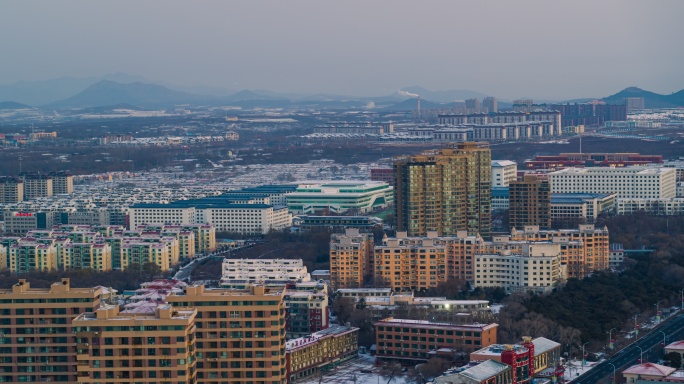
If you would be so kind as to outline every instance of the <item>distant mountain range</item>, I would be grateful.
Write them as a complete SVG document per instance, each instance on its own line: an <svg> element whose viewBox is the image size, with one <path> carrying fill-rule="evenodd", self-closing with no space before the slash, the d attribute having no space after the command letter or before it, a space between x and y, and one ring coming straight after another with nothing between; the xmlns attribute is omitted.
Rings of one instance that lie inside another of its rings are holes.
<svg viewBox="0 0 684 384"><path fill-rule="evenodd" d="M182 104L212 106L231 105L245 108L260 107L281 108L292 107L347 108L363 106L370 101L374 101L377 109L383 111L405 111L417 108L415 98L420 95L422 108L427 109L453 107L455 102L471 98L483 99L485 94L470 90L451 90L433 91L417 86L406 87L387 95L372 97L357 97L345 95L280 93L265 90L244 90L237 92L220 87L208 86L181 86L164 83L153 83L141 77L120 73L115 73L99 77L77 78L69 77L39 81L23 81L7 85L0 85L0 109L28 108L30 106L51 109L77 109L126 105L142 108L164 108ZM631 87L603 99L605 102L620 103L627 97L644 97L647 108L684 106L684 90L668 95L663 95L647 91L635 87ZM499 107L504 108L510 105L499 99ZM578 99L571 102L582 102L586 99Z"/></svg>
<svg viewBox="0 0 684 384"><path fill-rule="evenodd" d="M656 93L644 90L637 87L629 87L617 93L602 99L603 100L610 103L619 103L623 102L625 98L632 97L643 97L645 102L645 108L661 108L684 107L684 89L672 94L666 95Z"/></svg>

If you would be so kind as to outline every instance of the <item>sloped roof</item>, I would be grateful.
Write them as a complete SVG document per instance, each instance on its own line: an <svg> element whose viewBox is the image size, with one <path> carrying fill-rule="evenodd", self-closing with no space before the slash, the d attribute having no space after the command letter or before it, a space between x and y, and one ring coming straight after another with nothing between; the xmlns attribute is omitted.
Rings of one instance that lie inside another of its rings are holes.
<svg viewBox="0 0 684 384"><path fill-rule="evenodd" d="M624 371L623 374L643 375L654 376L662 376L660 377L668 376L677 369L669 367L656 364L650 362L642 364L633 366Z"/></svg>
<svg viewBox="0 0 684 384"><path fill-rule="evenodd" d="M676 341L667 345L665 348L665 349L672 350L684 350L684 340L679 340L681 341Z"/></svg>
<svg viewBox="0 0 684 384"><path fill-rule="evenodd" d="M504 371L511 369L509 365L492 360L487 360L473 367L466 369L458 374L475 380L480 381L486 380L495 376L499 374Z"/></svg>
<svg viewBox="0 0 684 384"><path fill-rule="evenodd" d="M532 340L534 347L535 356L536 355L546 352L555 348L560 347L560 344L556 342L543 337L539 337Z"/></svg>

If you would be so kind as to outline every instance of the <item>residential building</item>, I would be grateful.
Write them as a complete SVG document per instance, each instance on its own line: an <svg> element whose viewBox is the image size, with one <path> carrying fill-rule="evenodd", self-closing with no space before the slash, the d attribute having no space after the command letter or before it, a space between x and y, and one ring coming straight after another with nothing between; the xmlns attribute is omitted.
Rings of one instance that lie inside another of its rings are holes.
<svg viewBox="0 0 684 384"><path fill-rule="evenodd" d="M48 197L53 195L53 181L50 176L39 174L24 174L20 176L22 178L24 186L24 200L29 200L40 197Z"/></svg>
<svg viewBox="0 0 684 384"><path fill-rule="evenodd" d="M392 185L394 181L394 170L391 168L372 168L370 171L370 180L375 181L384 182L390 185Z"/></svg>
<svg viewBox="0 0 684 384"><path fill-rule="evenodd" d="M107 244L79 243L69 243L64 245L61 254L60 266L64 269L90 269L98 271L107 271L112 269L112 260L111 247Z"/></svg>
<svg viewBox="0 0 684 384"><path fill-rule="evenodd" d="M157 265L161 271L167 271L170 267L169 261L170 261L169 249L163 244L159 242L150 242L134 241L132 242L124 242L121 246L121 269L129 269L133 267L142 269L144 265L149 263Z"/></svg>
<svg viewBox="0 0 684 384"><path fill-rule="evenodd" d="M0 204L9 204L18 203L24 200L24 182L20 178L8 177L0 177Z"/></svg>
<svg viewBox="0 0 684 384"><path fill-rule="evenodd" d="M457 231L464 230L473 235L478 234L486 238L490 236L491 228L491 153L488 143L463 142L456 143L454 147L424 152L419 155L398 158L395 162L395 217L397 221L397 231L407 231L409 236L424 236L429 231L435 231L444 236L455 235Z"/></svg>
<svg viewBox="0 0 684 384"><path fill-rule="evenodd" d="M597 228L590 224L578 225L578 229L542 230L535 226L527 226L521 230L513 229L510 237L511 243L518 244L522 241L532 242L547 241L561 244L561 262L567 266L568 278L582 278L595 271L609 269L609 232L607 228Z"/></svg>
<svg viewBox="0 0 684 384"><path fill-rule="evenodd" d="M618 243L610 243L610 249L609 264L610 268L619 268L624 261L624 249L622 244Z"/></svg>
<svg viewBox="0 0 684 384"><path fill-rule="evenodd" d="M521 180L511 181L509 187L509 223L512 228L520 228L529 225L536 225L543 229L547 229L551 227L551 198L549 181L536 175L524 175Z"/></svg>
<svg viewBox="0 0 684 384"><path fill-rule="evenodd" d="M565 266L561 264L561 245L557 243L528 243L523 245L523 253L517 254L507 251L497 254L478 254L475 258L475 287L502 287L509 293L521 291L525 292L546 293L565 281L567 274Z"/></svg>
<svg viewBox="0 0 684 384"><path fill-rule="evenodd" d="M287 380L285 329L285 309L283 299L285 290L269 290L262 286L253 285L247 290L219 289L205 289L204 285L187 286L184 292L169 294L165 300L176 309L196 308L197 314L195 321L197 329L195 347L197 360L196 367L196 382L201 384L225 381L240 384L262 382L286 384Z"/></svg>
<svg viewBox="0 0 684 384"><path fill-rule="evenodd" d="M506 160L491 160L491 184L492 188L497 187L508 187L510 182L517 180L517 165L514 161Z"/></svg>
<svg viewBox="0 0 684 384"><path fill-rule="evenodd" d="M547 122L553 128L553 132L549 132L549 136L557 136L561 134L562 126L566 125L564 122L561 126L562 121L560 112L556 110L537 110L533 111L528 111L500 112L492 113L492 110L487 113L453 114L444 114L438 116L438 124L456 126L467 124L481 125L496 124L524 123L527 122Z"/></svg>
<svg viewBox="0 0 684 384"><path fill-rule="evenodd" d="M310 281L292 284L288 284L284 299L286 311L286 335L288 339L303 337L330 327L329 311L328 290L327 283L320 281Z"/></svg>
<svg viewBox="0 0 684 384"><path fill-rule="evenodd" d="M8 247L3 244L0 244L0 270L4 270L8 268L9 263L8 262Z"/></svg>
<svg viewBox="0 0 684 384"><path fill-rule="evenodd" d="M643 110L645 107L645 99L642 97L628 97L624 99L626 100L625 101L627 113L635 112L636 111Z"/></svg>
<svg viewBox="0 0 684 384"><path fill-rule="evenodd" d="M73 182L74 176L70 174L62 172L58 172L56 173L52 173L49 175L52 179L52 195L65 194L69 194L73 193L74 189Z"/></svg>
<svg viewBox="0 0 684 384"><path fill-rule="evenodd" d="M414 320L387 318L375 323L377 352L376 357L379 361L398 361L407 363L427 360L430 351L436 351L442 348L448 348L452 350L470 352L497 343L497 333L498 324L494 323L488 324L457 325L446 323L441 323L419 320Z"/></svg>
<svg viewBox="0 0 684 384"><path fill-rule="evenodd" d="M480 100L476 98L471 98L473 99L467 99L465 100L465 104L466 110L474 112L480 112Z"/></svg>
<svg viewBox="0 0 684 384"><path fill-rule="evenodd" d="M676 191L676 170L671 168L625 167L627 168L568 168L553 172L548 174L552 193L596 193L617 194L617 198L659 198L674 198Z"/></svg>
<svg viewBox="0 0 684 384"><path fill-rule="evenodd" d="M617 194L570 193L564 194L551 194L551 218L552 222L557 222L565 220L573 220L588 223L594 223L600 213L610 213L614 212L616 198Z"/></svg>
<svg viewBox="0 0 684 384"><path fill-rule="evenodd" d="M197 361L195 343L196 326L195 325L196 309L177 310L166 304L156 306L155 314L142 314L119 312L119 306L113 305L102 306L90 312L80 314L72 322L76 344L77 383L99 383L104 381L114 383L153 382L158 381L191 384L196 382L196 367Z"/></svg>
<svg viewBox="0 0 684 384"><path fill-rule="evenodd" d="M318 126L314 127L314 133L327 134L386 134L394 132L394 124L391 122L379 123L357 124L344 122L344 123L324 125L325 126Z"/></svg>
<svg viewBox="0 0 684 384"><path fill-rule="evenodd" d="M636 384L652 382L681 382L684 378L684 372L679 371L675 368L648 362L633 366L621 372L626 384Z"/></svg>
<svg viewBox="0 0 684 384"><path fill-rule="evenodd" d="M283 287L288 284L293 283L310 281L311 279L306 267L301 259L223 259L222 268L221 287L245 289L254 284L262 284L272 287Z"/></svg>
<svg viewBox="0 0 684 384"><path fill-rule="evenodd" d="M524 161L524 169L529 170L540 170L544 169L553 170L558 170L569 167L604 167L619 168L629 166L645 166L651 164L663 164L663 159L662 155L642 155L638 153L562 153L556 156L548 155L537 155L531 160Z"/></svg>
<svg viewBox="0 0 684 384"><path fill-rule="evenodd" d="M510 209L510 194L509 187L492 187L491 192L491 196L492 212L496 212L505 211Z"/></svg>
<svg viewBox="0 0 684 384"><path fill-rule="evenodd" d="M483 100L482 105L486 110L486 112L491 113L497 113L498 111L498 103L496 98L494 97L485 97Z"/></svg>
<svg viewBox="0 0 684 384"><path fill-rule="evenodd" d="M313 334L286 342L286 362L287 380L291 383L318 373L320 370L333 368L343 361L356 357L358 352L358 328L339 325L334 325L327 329Z"/></svg>
<svg viewBox="0 0 684 384"><path fill-rule="evenodd" d="M0 303L0 311L4 325L0 334L1 345L0 374L2 382L62 382L75 383L80 382L77 371L78 365L76 358L77 353L72 324L73 319L83 312L92 312L99 307L103 292L101 288L71 288L69 279L63 279L47 288L31 288L29 282L21 278L11 289L0 290L3 299Z"/></svg>
<svg viewBox="0 0 684 384"><path fill-rule="evenodd" d="M374 240L372 233L360 233L358 229L354 228L347 228L344 234L332 234L330 242L330 274L331 284L334 289L345 288L358 288L363 287L365 277L372 273L371 266L373 255Z"/></svg>
<svg viewBox="0 0 684 384"><path fill-rule="evenodd" d="M615 209L616 214L623 215L633 214L640 211L658 215L680 215L684 214L684 198L621 198L617 199L616 198Z"/></svg>
<svg viewBox="0 0 684 384"><path fill-rule="evenodd" d="M138 204L130 206L130 229L145 224L167 224L174 225L207 224L213 225L217 231L232 232L243 234L265 234L272 230L282 229L291 226L292 217L284 206L275 206L257 203L251 204L236 204L226 197L218 196L191 200L181 200L168 204Z"/></svg>
<svg viewBox="0 0 684 384"><path fill-rule="evenodd" d="M286 196L288 210L295 214L312 214L319 211L328 211L336 213L341 213L350 211L358 213L367 213L377 209L385 208L391 205L394 199L392 186L384 182L372 181L359 181L345 180L347 181L300 182L296 190Z"/></svg>
<svg viewBox="0 0 684 384"><path fill-rule="evenodd" d="M590 103L560 104L550 105L549 108L559 112L562 117L562 126L572 126L583 125L589 127L601 127L608 121L623 121L627 120L627 107L623 104L607 104L595 101Z"/></svg>
<svg viewBox="0 0 684 384"><path fill-rule="evenodd" d="M58 265L57 248L51 243L41 243L34 241L21 241L21 242L11 245L8 252L9 253L8 262L10 271L18 274L27 273L33 270L40 270L45 271L56 270Z"/></svg>
<svg viewBox="0 0 684 384"><path fill-rule="evenodd" d="M435 242L435 238L423 238L418 241L404 241L399 238L388 238L383 241L383 244L375 247L373 277L376 284L386 285L396 291L417 290L425 290L435 287L441 283L446 282L449 277L447 271L447 246L440 242Z"/></svg>

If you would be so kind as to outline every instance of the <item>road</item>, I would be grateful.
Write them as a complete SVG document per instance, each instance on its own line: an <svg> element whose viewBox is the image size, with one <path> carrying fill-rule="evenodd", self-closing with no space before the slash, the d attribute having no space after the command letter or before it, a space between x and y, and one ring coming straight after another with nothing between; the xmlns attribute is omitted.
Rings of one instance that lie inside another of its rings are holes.
<svg viewBox="0 0 684 384"><path fill-rule="evenodd" d="M643 349L644 361L648 361L647 354L651 359L655 360L656 356L654 353L650 353L654 348L658 350L661 348L659 344L663 342L663 335L660 331L664 332L667 337L668 342L681 339L684 334L684 314L680 314L665 320L665 322L652 330L647 335L614 354L611 358L606 360L570 382L577 384L593 384L613 376L613 368L610 364L614 364L618 373L628 367L634 365L638 364L641 354L639 347Z"/></svg>

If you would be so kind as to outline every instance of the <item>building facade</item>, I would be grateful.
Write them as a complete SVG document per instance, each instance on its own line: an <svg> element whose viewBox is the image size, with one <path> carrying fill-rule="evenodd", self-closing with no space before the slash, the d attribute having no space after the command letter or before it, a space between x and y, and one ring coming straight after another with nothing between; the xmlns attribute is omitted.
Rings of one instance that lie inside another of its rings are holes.
<svg viewBox="0 0 684 384"><path fill-rule="evenodd" d="M60 282L52 284L49 288L31 288L28 281L22 279L9 290L0 290L3 299L0 303L0 312L2 316L2 326L0 350L0 374L3 382L18 382L39 383L48 381L55 382L75 383L80 382L77 369L78 365L76 358L77 353L72 321L81 313L92 312L100 306L102 292L101 288L71 288L69 279L64 279Z"/></svg>
<svg viewBox="0 0 684 384"><path fill-rule="evenodd" d="M520 228L529 225L536 225L543 229L547 229L551 227L551 197L549 181L535 175L525 175L521 180L511 181L509 187L509 223L512 228Z"/></svg>
<svg viewBox="0 0 684 384"><path fill-rule="evenodd" d="M663 164L663 159L662 155L642 155L638 153L562 153L556 156L542 155L537 155L531 160L527 160L524 164L525 170L539 170L543 169L558 170L569 167L610 167L617 168L629 166L643 166L651 164Z"/></svg>
<svg viewBox="0 0 684 384"><path fill-rule="evenodd" d="M419 155L400 158L395 161L395 217L397 221L397 231L407 231L410 236L423 236L429 231L436 231L441 235L455 235L457 231L465 230L472 234L479 234L484 237L489 237L491 230L491 152L488 143L458 142L454 147L425 152Z"/></svg>
<svg viewBox="0 0 684 384"><path fill-rule="evenodd" d="M497 187L508 187L510 182L516 180L517 176L517 165L515 162L508 160L491 160L491 166L492 170L491 172L492 188Z"/></svg>
<svg viewBox="0 0 684 384"><path fill-rule="evenodd" d="M548 174L552 193L580 193L617 194L617 198L628 198L632 199L649 198L674 198L676 193L676 170L672 168L648 168L642 167L608 168L568 168L553 172Z"/></svg>
<svg viewBox="0 0 684 384"><path fill-rule="evenodd" d="M336 325L325 330L303 337L288 341L286 345L286 362L288 382L292 383L317 373L323 369L334 368L341 362L357 356L358 350L358 328Z"/></svg>
<svg viewBox="0 0 684 384"><path fill-rule="evenodd" d="M221 286L228 288L233 288L244 289L253 284L262 284L273 287L283 287L291 283L311 281L311 279L306 266L304 266L302 259L223 259L222 268Z"/></svg>
<svg viewBox="0 0 684 384"><path fill-rule="evenodd" d="M498 324L494 323L488 324L458 325L446 323L437 323L428 321L387 318L375 323L377 352L376 358L381 361L398 361L402 362L427 361L430 351L436 351L443 347L458 351L470 352L497 343L497 333Z"/></svg>
<svg viewBox="0 0 684 384"><path fill-rule="evenodd" d="M24 174L22 176L24 187L24 200L29 200L40 197L48 197L53 195L53 181L50 176L39 174Z"/></svg>
<svg viewBox="0 0 684 384"><path fill-rule="evenodd" d="M372 233L360 233L358 229L348 228L344 234L332 234L330 242L330 276L333 289L346 288L360 288L363 286L365 277L371 273L371 264L373 257L373 253L374 241Z"/></svg>
<svg viewBox="0 0 684 384"><path fill-rule="evenodd" d="M24 182L20 178L8 177L0 177L0 204L9 204L16 203L20 202L24 200Z"/></svg>
<svg viewBox="0 0 684 384"><path fill-rule="evenodd" d="M392 204L394 198L391 186L384 182L374 181L329 181L323 182L300 183L296 190L286 196L288 210L294 214L312 214L318 211L327 211L338 213L353 211L357 213L367 213L377 209L385 208Z"/></svg>

